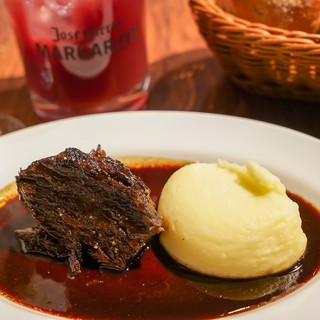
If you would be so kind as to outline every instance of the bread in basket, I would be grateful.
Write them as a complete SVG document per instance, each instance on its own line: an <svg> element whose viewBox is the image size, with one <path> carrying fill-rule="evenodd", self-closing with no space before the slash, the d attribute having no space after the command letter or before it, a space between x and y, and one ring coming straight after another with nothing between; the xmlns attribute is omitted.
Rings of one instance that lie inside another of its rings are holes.
<svg viewBox="0 0 320 320"><path fill-rule="evenodd" d="M190 6L200 31L213 53L221 63L229 76L235 83L247 91L268 96L294 99L307 101L320 102L320 34L310 33L285 29L243 19L222 9L214 0L189 0Z"/></svg>

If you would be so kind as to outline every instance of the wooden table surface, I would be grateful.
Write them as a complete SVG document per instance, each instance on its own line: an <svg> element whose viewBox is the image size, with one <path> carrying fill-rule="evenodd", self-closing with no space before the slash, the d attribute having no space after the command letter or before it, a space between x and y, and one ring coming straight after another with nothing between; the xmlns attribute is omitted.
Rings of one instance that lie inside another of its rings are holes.
<svg viewBox="0 0 320 320"><path fill-rule="evenodd" d="M147 44L152 83L147 109L166 110L170 109L183 110L192 110L232 115L266 121L295 129L320 138L320 104L311 104L303 102L280 100L254 96L246 93L236 87L230 82L218 63L207 49L204 41L199 33L188 6L188 0L146 0ZM6 47L0 45L0 111L12 115L20 120L27 126L43 122L33 111L24 74L23 68L13 35L9 35L6 40Z"/></svg>

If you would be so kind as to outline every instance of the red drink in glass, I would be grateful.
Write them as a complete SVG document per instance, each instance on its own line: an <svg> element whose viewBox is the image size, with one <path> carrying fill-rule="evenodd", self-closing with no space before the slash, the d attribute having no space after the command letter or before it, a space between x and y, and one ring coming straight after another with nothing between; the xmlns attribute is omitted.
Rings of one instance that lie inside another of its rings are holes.
<svg viewBox="0 0 320 320"><path fill-rule="evenodd" d="M141 108L146 100L148 87L147 62L145 39L144 0L7 0L6 3L16 35L24 65L33 103L37 114L43 117L51 119L83 114L108 111L135 109Z"/></svg>

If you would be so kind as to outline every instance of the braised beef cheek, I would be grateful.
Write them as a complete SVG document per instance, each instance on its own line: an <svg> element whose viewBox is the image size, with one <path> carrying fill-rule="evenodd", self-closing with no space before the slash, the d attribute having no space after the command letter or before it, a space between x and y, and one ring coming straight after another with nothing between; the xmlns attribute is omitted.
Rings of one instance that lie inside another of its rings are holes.
<svg viewBox="0 0 320 320"><path fill-rule="evenodd" d="M88 254L100 263L102 267L120 271L125 270L139 254L151 238L162 230L161 225L162 221L156 210L155 204L150 197L150 191L140 178L132 173L129 168L118 161L106 156L105 152L99 147L87 154L75 148L69 148L57 155L35 161L24 170L20 170L16 180L19 196L37 222L37 226L16 231L24 252L38 253L62 259L68 259L72 274L80 273L83 257Z"/></svg>

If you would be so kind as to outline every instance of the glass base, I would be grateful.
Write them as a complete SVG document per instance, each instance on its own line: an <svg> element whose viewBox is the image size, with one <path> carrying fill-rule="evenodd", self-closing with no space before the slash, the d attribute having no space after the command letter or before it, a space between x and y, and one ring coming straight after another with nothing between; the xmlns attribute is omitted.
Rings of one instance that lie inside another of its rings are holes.
<svg viewBox="0 0 320 320"><path fill-rule="evenodd" d="M116 111L120 111L137 110L145 108L145 104L148 96L148 92L150 84L150 77L148 74L144 79L144 80L128 92L120 96L118 96L104 103L98 105L92 106L85 108L78 108L66 107L55 104L45 100L37 95L37 94L31 91L31 98L36 114L40 117L47 120L52 120L70 117L80 115L108 112Z"/></svg>

